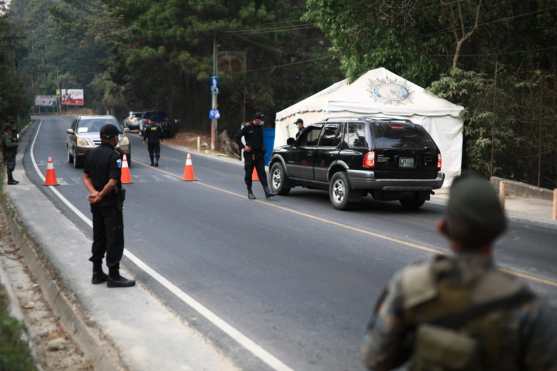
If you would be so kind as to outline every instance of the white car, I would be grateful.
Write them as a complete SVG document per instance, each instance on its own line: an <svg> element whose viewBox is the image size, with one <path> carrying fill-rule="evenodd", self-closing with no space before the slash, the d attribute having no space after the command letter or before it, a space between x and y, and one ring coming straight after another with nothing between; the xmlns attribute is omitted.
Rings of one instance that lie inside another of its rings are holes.
<svg viewBox="0 0 557 371"><path fill-rule="evenodd" d="M135 112L131 111L128 116L124 119L123 123L124 127L129 129L130 130L141 130L141 120L143 113L144 112Z"/></svg>
<svg viewBox="0 0 557 371"><path fill-rule="evenodd" d="M81 167L84 159L88 152L101 144L100 131L103 126L109 124L116 126L120 132L119 139L116 150L126 155L129 167L131 164L131 144L127 136L128 128L122 129L122 127L115 117L106 115L108 116L80 116L73 120L71 127L66 130L68 135L66 143L67 157L68 162L73 164L75 168Z"/></svg>

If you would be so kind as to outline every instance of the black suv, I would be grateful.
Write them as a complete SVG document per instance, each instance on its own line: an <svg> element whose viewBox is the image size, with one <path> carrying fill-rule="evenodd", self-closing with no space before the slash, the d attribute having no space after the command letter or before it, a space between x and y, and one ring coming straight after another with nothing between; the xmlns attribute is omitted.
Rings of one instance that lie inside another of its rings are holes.
<svg viewBox="0 0 557 371"><path fill-rule="evenodd" d="M140 125L140 129L143 136L145 131L149 126L153 125L157 125L161 127L161 133L163 138L171 138L176 134L178 122L177 120L171 120L165 112L159 111L147 111L142 114Z"/></svg>
<svg viewBox="0 0 557 371"><path fill-rule="evenodd" d="M297 139L289 138L286 145L274 150L270 165L270 184L273 192L285 196L292 187L299 186L314 188L328 189L330 200L334 207L340 209L347 209L352 202L356 202L369 193L377 200L398 200L405 209L418 209L429 199L433 189L441 188L445 176L441 171L441 154L435 143L423 127L406 120L365 118L335 118L305 128Z"/></svg>

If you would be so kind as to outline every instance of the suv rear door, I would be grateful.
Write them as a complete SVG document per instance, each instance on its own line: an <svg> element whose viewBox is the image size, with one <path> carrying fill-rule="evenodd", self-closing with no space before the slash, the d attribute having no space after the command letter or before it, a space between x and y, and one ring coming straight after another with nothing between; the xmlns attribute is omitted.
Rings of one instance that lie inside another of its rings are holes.
<svg viewBox="0 0 557 371"><path fill-rule="evenodd" d="M290 177L308 180L313 180L314 176L313 169L314 161L314 157L322 127L320 126L308 126L301 134L296 141L296 143L289 151L289 161L287 163L287 169Z"/></svg>
<svg viewBox="0 0 557 371"><path fill-rule="evenodd" d="M339 154L341 160L345 162L351 170L361 170L363 167L363 157L370 149L370 141L369 124L362 122L347 122L345 125L345 131L342 143L342 148Z"/></svg>
<svg viewBox="0 0 557 371"><path fill-rule="evenodd" d="M315 180L321 182L328 182L328 171L329 167L334 161L338 159L339 152L338 148L341 142L342 136L342 125L339 123L329 123L325 124L320 136L318 145L315 150L314 159L314 172Z"/></svg>
<svg viewBox="0 0 557 371"><path fill-rule="evenodd" d="M429 135L423 127L409 122L395 122L375 122L372 124L373 130L373 145L375 153L375 175L377 178L394 179L432 179L437 177L437 155L439 151L436 145Z"/></svg>

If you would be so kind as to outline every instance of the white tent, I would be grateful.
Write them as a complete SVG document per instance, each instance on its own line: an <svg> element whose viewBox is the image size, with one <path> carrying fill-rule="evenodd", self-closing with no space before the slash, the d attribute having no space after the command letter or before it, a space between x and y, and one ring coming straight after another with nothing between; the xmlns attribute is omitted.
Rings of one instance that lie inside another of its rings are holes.
<svg viewBox="0 0 557 371"><path fill-rule="evenodd" d="M451 184L454 177L460 174L461 168L463 134L463 122L461 116L463 108L437 96L391 72L384 68L379 68L367 72L349 85L348 80L343 80L281 111L276 114L275 147L284 145L289 137L294 137L297 129L294 123L297 118L302 118L306 126L331 117L350 117L367 116L404 118L424 127L430 134L437 144L441 151L443 160L443 171L446 175L444 188Z"/></svg>

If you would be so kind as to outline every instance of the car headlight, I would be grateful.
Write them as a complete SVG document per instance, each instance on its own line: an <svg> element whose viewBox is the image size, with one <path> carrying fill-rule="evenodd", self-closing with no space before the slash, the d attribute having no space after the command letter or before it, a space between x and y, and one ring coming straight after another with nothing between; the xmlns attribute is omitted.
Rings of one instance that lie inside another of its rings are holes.
<svg viewBox="0 0 557 371"><path fill-rule="evenodd" d="M93 142L90 139L86 138L78 138L77 141L77 145L81 147L93 147L95 146Z"/></svg>
<svg viewBox="0 0 557 371"><path fill-rule="evenodd" d="M122 136L119 140L119 145L121 146L125 146L129 145L129 140L127 136Z"/></svg>

